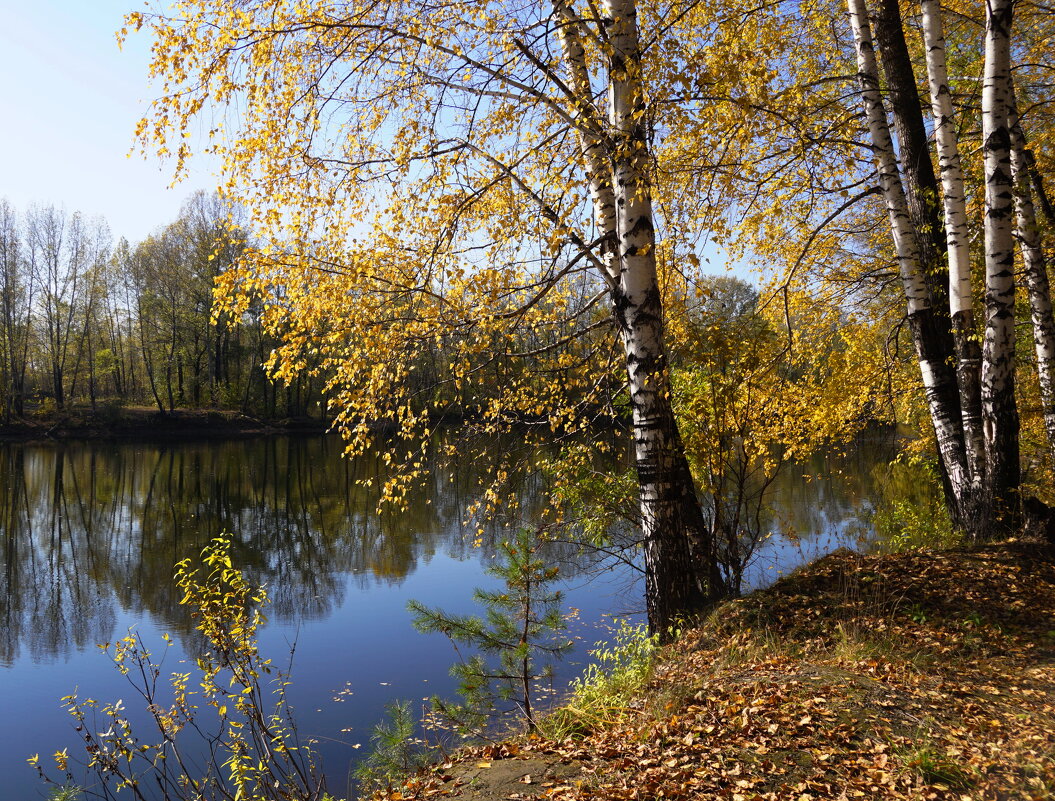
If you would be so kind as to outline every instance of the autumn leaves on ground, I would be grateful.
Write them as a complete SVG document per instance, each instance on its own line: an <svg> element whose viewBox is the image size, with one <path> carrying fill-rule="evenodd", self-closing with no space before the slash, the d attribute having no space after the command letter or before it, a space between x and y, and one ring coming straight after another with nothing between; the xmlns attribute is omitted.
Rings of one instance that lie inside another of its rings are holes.
<svg viewBox="0 0 1055 801"><path fill-rule="evenodd" d="M839 551L762 591L722 606L709 622L683 633L659 658L651 682L613 725L564 741L521 740L469 750L382 797L409 799L452 797L476 801L507 799L789 799L917 798L924 799L1043 799L1055 797L1055 554L1047 547L1014 542L980 548L872 556Z"/></svg>

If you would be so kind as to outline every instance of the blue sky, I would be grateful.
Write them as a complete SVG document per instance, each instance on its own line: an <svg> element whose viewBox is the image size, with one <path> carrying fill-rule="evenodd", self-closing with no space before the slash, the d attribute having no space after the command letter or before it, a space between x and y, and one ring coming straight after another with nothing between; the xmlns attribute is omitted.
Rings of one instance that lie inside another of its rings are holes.
<svg viewBox="0 0 1055 801"><path fill-rule="evenodd" d="M114 235L136 241L174 218L183 200L196 188L211 188L216 182L206 165L193 166L190 178L170 190L171 168L151 155L146 160L137 152L128 159L134 126L152 95L147 79L149 40L144 34L131 37L120 51L113 33L121 27L123 14L138 7L136 0L0 0L0 194L22 210L32 202L52 203L90 215L102 215L108 220Z"/></svg>
<svg viewBox="0 0 1055 801"><path fill-rule="evenodd" d="M146 33L132 34L119 50L114 33L122 26L124 14L147 5L140 0L0 0L0 195L23 211L32 203L53 203L74 211L106 217L116 241L121 235L134 243L175 218L183 201L196 189L212 189L216 184L214 163L191 163L189 177L171 189L172 168L152 155L132 152L134 127L154 93L147 80L150 40ZM725 260L710 247L711 271L720 272Z"/></svg>

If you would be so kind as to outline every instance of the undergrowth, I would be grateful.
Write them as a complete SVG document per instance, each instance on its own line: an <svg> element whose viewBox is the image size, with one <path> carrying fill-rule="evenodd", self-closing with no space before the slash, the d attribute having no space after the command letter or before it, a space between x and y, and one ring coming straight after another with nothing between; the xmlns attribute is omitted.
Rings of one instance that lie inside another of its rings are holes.
<svg viewBox="0 0 1055 801"><path fill-rule="evenodd" d="M876 545L881 551L900 552L925 548L944 549L959 544L960 536L951 524L944 500L938 473L933 464L915 458L880 466L882 472L875 476L879 499L870 521L876 533Z"/></svg>
<svg viewBox="0 0 1055 801"><path fill-rule="evenodd" d="M355 772L361 797L370 797L377 791L393 787L430 762L431 752L424 748L421 739L417 737L417 722L411 710L411 702L403 700L397 700L387 705L385 719L374 727L371 739L371 751Z"/></svg>
<svg viewBox="0 0 1055 801"><path fill-rule="evenodd" d="M488 778L501 758L533 761L501 770L506 781L523 769L524 796L538 783L550 801L722 798L768 801L791 799L927 799L955 801L998 799L1051 800L1055 786L1055 710L1052 705L1054 639L1050 622L1055 603L1055 552L1036 544L1014 542L949 550L867 555L839 551L747 597L723 604L709 619L663 648L662 659L643 630L624 624L616 641L597 652L597 664L573 685L566 705L541 720L541 737L468 749L397 793L405 801L457 794L469 801L511 797L508 785Z"/></svg>
<svg viewBox="0 0 1055 801"><path fill-rule="evenodd" d="M903 749L901 756L907 768L916 772L926 784L938 784L953 790L964 791L969 790L975 783L975 777L970 770L949 757L940 746L936 745L926 731L919 735L919 741L914 747Z"/></svg>
<svg viewBox="0 0 1055 801"><path fill-rule="evenodd" d="M598 647L592 653L596 661L588 667L583 676L572 681L566 703L542 719L539 732L548 739L558 740L571 736L581 736L610 724L633 708L640 692L651 676L658 641L657 637L648 635L646 627L621 620L612 642Z"/></svg>
<svg viewBox="0 0 1055 801"><path fill-rule="evenodd" d="M175 581L183 596L179 603L192 613L200 640L198 653L180 661L178 669L163 677L164 651L155 655L142 637L132 631L115 643L100 646L120 673L127 677L144 710L133 715L121 699L108 703L70 693L62 701L81 735L84 752L78 757L63 749L52 756L58 776L52 778L36 754L28 760L52 786L52 801L69 801L80 795L110 800L123 791L138 801L161 797L169 801L331 801L308 744L300 739L287 698L288 674L277 669L258 649L257 634L268 598L265 589L251 585L232 561L230 535L215 538L203 551L200 568L185 559L176 565ZM162 636L168 649L174 642L167 634Z"/></svg>

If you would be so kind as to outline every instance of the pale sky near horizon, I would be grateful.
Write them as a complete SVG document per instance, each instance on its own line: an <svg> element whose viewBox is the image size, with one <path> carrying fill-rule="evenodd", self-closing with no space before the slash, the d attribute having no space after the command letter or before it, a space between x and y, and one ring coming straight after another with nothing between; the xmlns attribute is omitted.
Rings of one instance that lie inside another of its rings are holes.
<svg viewBox="0 0 1055 801"><path fill-rule="evenodd" d="M213 187L216 182L208 166L196 166L189 179L168 190L173 169L152 155L145 160L139 152L126 156L132 148L134 127L152 95L147 76L150 41L145 34L131 35L120 51L114 38L125 13L143 6L139 0L0 0L0 194L22 212L32 203L50 203L89 215L106 217L116 241L122 235L134 243L175 218L183 201L196 189Z"/></svg>

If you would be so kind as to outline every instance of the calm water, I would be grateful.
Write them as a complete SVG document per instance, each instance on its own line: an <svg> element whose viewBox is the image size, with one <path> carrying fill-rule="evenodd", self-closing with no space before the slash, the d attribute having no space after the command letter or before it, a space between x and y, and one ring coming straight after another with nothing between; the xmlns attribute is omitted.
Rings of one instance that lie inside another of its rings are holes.
<svg viewBox="0 0 1055 801"><path fill-rule="evenodd" d="M267 584L272 600L261 649L281 664L295 642L292 697L302 734L317 738L331 789L340 793L387 701L453 692L447 670L455 655L446 638L415 633L404 606L409 598L456 612L472 612L471 589L494 582L482 573L494 556L495 530L475 549L462 525L479 479L470 465L454 475L438 476L412 495L407 513L376 515L376 489L362 489L355 480L382 472L378 459L343 460L339 439L273 437L229 442L145 444L0 445L0 768L2 801L46 796L24 759L34 753L49 754L66 746L76 755L78 740L57 699L74 691L103 700L131 699L129 686L95 645L121 637L132 627L160 650L162 632L171 633L176 644L164 667L174 669L193 642L192 625L178 606L171 570L176 561L195 554L221 530L235 533L235 559L254 582ZM812 481L790 471L775 491L780 512L774 527L794 537L775 536L764 545L746 580L755 587L811 558L858 539L862 514L868 509L873 465L887 458L886 449L869 446L843 458L809 465ZM580 638L578 650L559 666L557 681L563 684L582 670L590 644L605 637L611 613L639 613L643 606L636 577L630 570L584 571L568 553L554 553L568 568L566 605L580 611L571 633ZM542 488L533 483L520 489L522 513L529 518Z"/></svg>

